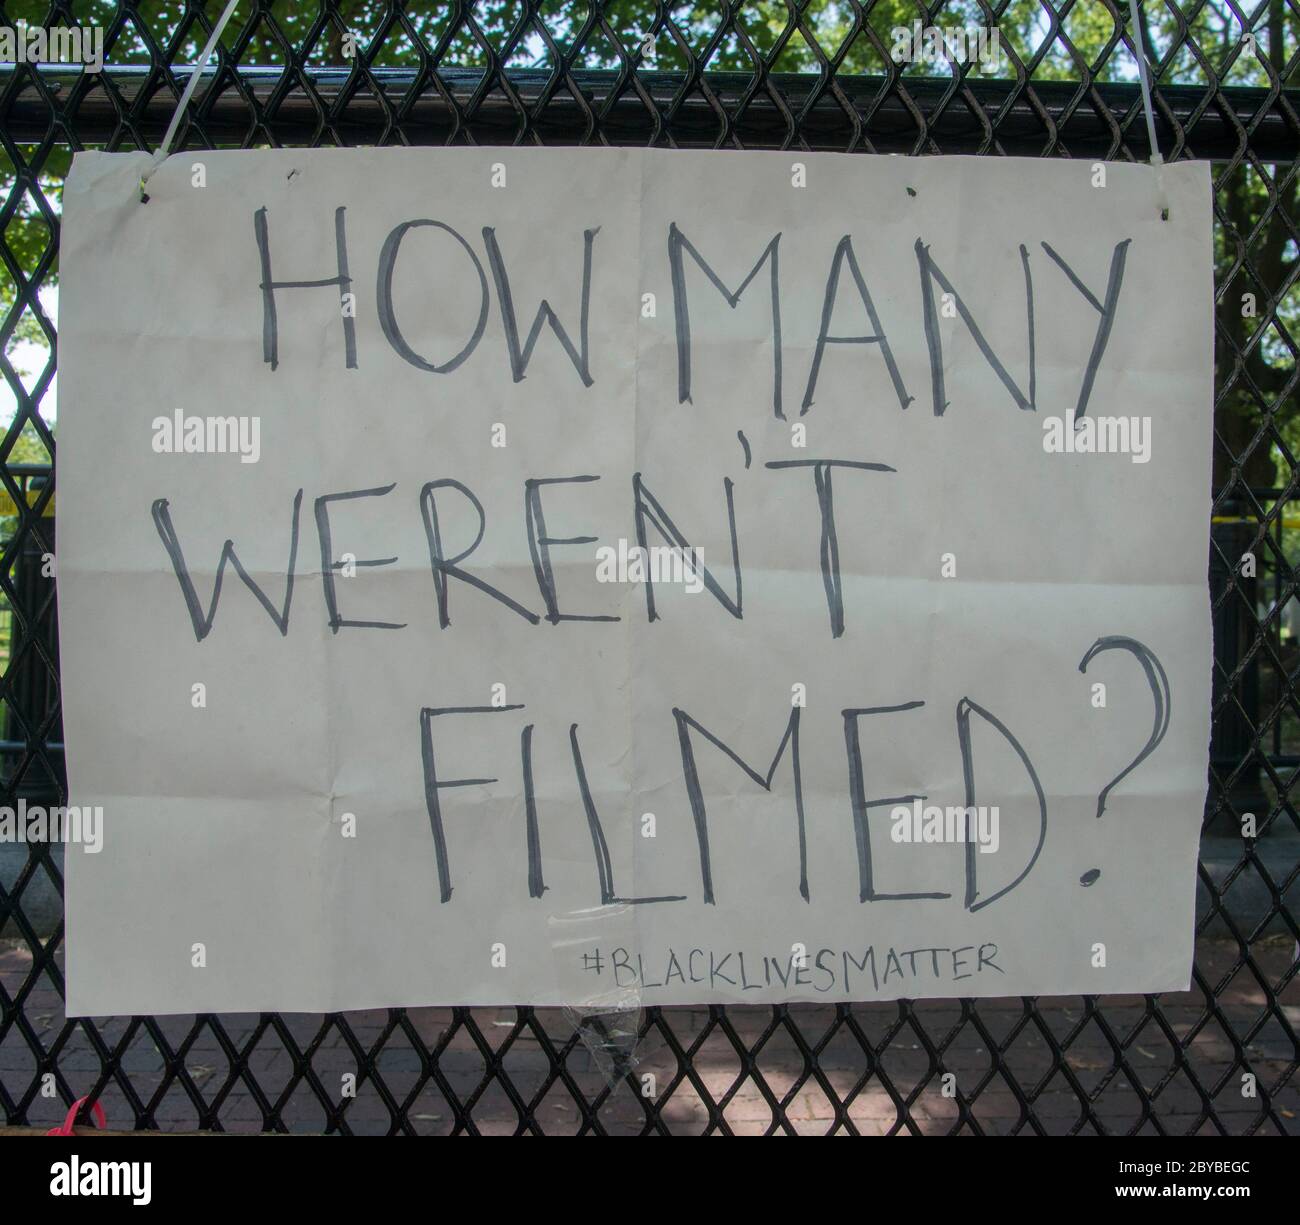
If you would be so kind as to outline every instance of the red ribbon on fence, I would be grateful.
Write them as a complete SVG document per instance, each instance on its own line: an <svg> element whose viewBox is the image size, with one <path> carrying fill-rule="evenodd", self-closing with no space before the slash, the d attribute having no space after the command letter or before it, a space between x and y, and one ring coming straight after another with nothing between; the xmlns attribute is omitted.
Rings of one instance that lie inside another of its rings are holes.
<svg viewBox="0 0 1300 1225"><path fill-rule="evenodd" d="M69 1136L74 1135L73 1123L80 1109L89 1102L93 1117L97 1120L97 1127L102 1130L106 1127L106 1118L103 1109L97 1101L84 1097L74 1102L68 1111L63 1124L49 1129L46 1134L52 1136Z"/></svg>

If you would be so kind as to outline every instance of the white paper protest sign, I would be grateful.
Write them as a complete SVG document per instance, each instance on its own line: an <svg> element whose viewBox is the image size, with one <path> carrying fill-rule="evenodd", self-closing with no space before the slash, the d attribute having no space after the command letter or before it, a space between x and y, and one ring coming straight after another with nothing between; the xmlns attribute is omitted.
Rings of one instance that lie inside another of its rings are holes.
<svg viewBox="0 0 1300 1225"><path fill-rule="evenodd" d="M60 323L58 583L70 804L103 808L103 849L68 854L69 1013L306 1010L425 1004L754 1002L1149 991L1185 987L1191 960L1196 853L1208 762L1211 638L1207 585L1211 419L1210 189L1204 164L1165 167L1166 220L1151 167L989 159L604 150L401 150L210 152L172 156L138 195L142 155L78 154L65 196Z"/></svg>

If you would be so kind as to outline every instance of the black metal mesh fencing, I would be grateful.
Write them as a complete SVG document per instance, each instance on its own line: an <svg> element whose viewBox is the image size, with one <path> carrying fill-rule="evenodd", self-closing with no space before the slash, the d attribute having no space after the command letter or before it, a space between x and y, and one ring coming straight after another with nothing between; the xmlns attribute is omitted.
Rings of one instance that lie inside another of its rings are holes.
<svg viewBox="0 0 1300 1225"><path fill-rule="evenodd" d="M61 858L57 845L0 845L0 1106L7 1124L52 1124L77 1097L99 1098L117 1127L353 1131L705 1131L1298 1133L1300 818L1291 796L1300 763L1300 510L1300 407L1296 393L1300 9L1294 0L1148 0L1141 7L1163 158L1214 161L1217 322L1213 549L1208 565L1215 620L1214 735L1201 861L1197 959L1192 991L1175 995L750 1008L646 1009L638 1062L609 1076L563 1014L531 1009L426 1009L316 1016L66 1019L63 1013ZM490 3L241 0L180 132L181 148L387 144L620 144L1141 160L1149 157L1128 3L1108 0L684 2L660 0L496 0ZM54 572L55 330L60 192L74 150L155 148L222 3L0 3L0 26L102 28L104 67L0 63L0 422L10 419L0 444L0 804L64 802ZM950 32L936 56L896 59L913 23ZM978 27L997 34L993 54L955 35ZM947 1072L958 1077L955 1098L940 1090Z"/></svg>

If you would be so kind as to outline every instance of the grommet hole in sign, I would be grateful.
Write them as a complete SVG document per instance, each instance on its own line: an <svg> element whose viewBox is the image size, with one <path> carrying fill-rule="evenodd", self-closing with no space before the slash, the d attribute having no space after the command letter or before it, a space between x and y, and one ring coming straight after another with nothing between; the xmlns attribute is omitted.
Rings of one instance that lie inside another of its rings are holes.
<svg viewBox="0 0 1300 1225"><path fill-rule="evenodd" d="M183 91L163 139L139 181L140 203L147 203L150 198L146 190L148 182L170 154L181 119L195 91L198 81L213 53L219 39L235 10L238 0L229 0L207 41Z"/></svg>
<svg viewBox="0 0 1300 1225"><path fill-rule="evenodd" d="M1169 221L1169 207L1162 170L1163 160L1159 150L1154 119L1154 115L1142 22L1137 0L1129 0L1130 13L1141 92L1151 154L1150 163L1155 172L1158 202L1162 221Z"/></svg>

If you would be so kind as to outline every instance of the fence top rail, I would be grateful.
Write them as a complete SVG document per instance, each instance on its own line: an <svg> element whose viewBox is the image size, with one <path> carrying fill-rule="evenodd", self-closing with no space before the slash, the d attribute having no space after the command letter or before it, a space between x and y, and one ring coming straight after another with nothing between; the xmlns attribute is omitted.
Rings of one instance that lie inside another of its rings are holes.
<svg viewBox="0 0 1300 1225"><path fill-rule="evenodd" d="M1150 151L1137 82L1069 81L938 76L874 76L837 73L693 72L568 69L263 65L239 63L205 68L192 112L201 136L211 144L317 141L325 130L354 143L433 143L453 137L486 142L526 132L555 139L714 145L727 144L921 153L995 151L1007 154L1148 158ZM185 64L105 66L102 73L87 73L80 65L0 65L0 123L15 141L67 137L77 145L160 140L190 70ZM1300 88L1166 84L1156 89L1158 139L1170 156L1225 160L1246 153L1263 162L1293 162L1300 139ZM220 80L221 93L206 92Z"/></svg>

